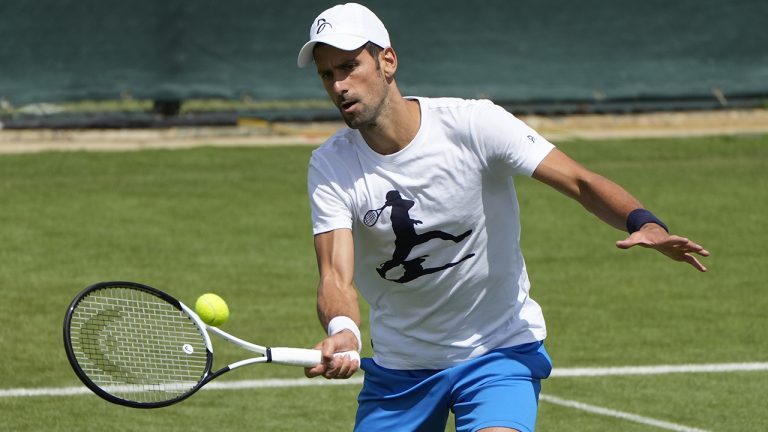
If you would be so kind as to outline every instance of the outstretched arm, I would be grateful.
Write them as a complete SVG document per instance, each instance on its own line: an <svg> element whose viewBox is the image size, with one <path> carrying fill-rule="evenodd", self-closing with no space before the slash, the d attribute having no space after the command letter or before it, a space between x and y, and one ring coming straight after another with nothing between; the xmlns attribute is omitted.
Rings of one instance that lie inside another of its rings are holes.
<svg viewBox="0 0 768 432"><path fill-rule="evenodd" d="M341 229L315 235L315 247L320 276L317 291L317 312L322 325L326 330L334 318L344 326L345 322L352 322L356 329L360 322L360 315L356 291L352 283L354 262L352 234L349 229ZM326 338L315 346L322 351L322 363L316 367L304 369L308 378L322 375L327 378L349 378L359 369L359 362L345 357L334 357L333 353L349 351L360 351L358 336L352 330L346 329Z"/></svg>
<svg viewBox="0 0 768 432"><path fill-rule="evenodd" d="M638 200L617 184L599 175L588 170L557 149L553 149L542 161L533 174L534 178L554 188L577 201L589 211L611 226L621 230L627 230L627 218L633 210L642 209L643 205ZM653 221L643 224L626 239L616 243L617 247L627 249L636 245L655 249L676 261L686 262L702 272L707 270L693 254L709 257L709 252L699 245L686 238L675 235L670 235L664 227Z"/></svg>

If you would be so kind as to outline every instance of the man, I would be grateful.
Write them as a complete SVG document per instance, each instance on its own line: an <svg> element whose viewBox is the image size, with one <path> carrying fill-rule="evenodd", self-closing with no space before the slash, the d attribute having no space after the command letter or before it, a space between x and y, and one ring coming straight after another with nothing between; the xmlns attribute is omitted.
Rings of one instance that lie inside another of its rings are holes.
<svg viewBox="0 0 768 432"><path fill-rule="evenodd" d="M579 165L526 125L491 102L454 99L403 98L394 79L398 61L383 23L367 8L351 3L327 9L317 17L310 28L310 40L301 50L297 62L301 68L314 61L322 84L348 126L313 152L308 173L315 245L320 275L317 297L318 316L330 335L316 346L323 352L323 363L305 371L308 377L349 378L360 367L366 371L354 429L361 431L443 431L449 410L454 412L458 431L533 431L541 380L549 375L552 366L543 344L547 332L539 305L529 295L529 283L519 241L519 212L512 176L529 175L574 199L605 222L631 234L616 246L626 249L640 244L706 272L694 254L708 256L709 252L685 238L668 234L667 227L621 187ZM360 318L356 287L369 304L373 357L359 362L332 354L363 347L358 327Z"/></svg>

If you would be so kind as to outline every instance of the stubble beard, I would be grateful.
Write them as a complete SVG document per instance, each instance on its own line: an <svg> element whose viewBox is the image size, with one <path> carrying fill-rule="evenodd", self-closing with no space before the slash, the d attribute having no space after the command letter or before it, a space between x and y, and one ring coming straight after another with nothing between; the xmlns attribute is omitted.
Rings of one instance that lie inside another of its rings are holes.
<svg viewBox="0 0 768 432"><path fill-rule="evenodd" d="M342 117L349 128L356 129L368 128L376 126L381 115L386 110L389 88L385 80L382 81L381 93L377 102L375 105L366 104L362 101L358 102L357 111L350 113L341 112Z"/></svg>

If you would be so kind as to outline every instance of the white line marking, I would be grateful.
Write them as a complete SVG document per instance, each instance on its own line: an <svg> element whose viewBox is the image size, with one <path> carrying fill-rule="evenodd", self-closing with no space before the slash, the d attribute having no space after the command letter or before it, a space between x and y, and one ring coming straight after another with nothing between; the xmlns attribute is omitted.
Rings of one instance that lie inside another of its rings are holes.
<svg viewBox="0 0 768 432"><path fill-rule="evenodd" d="M551 375L553 377L589 377L610 376L651 375L681 373L700 373L733 372L762 371L768 370L768 362L760 363L740 363L706 364L666 365L591 368L570 368L554 369Z"/></svg>
<svg viewBox="0 0 768 432"><path fill-rule="evenodd" d="M758 363L695 364L683 365L669 365L595 368L558 368L554 369L551 377L579 377L620 376L683 373L698 373L768 371L768 362ZM251 380L213 382L207 385L202 389L216 389L220 390L229 389L276 388L330 385L358 385L362 383L362 377L344 380L306 379L308 378L290 379ZM20 388L0 389L0 398L25 397L66 396L86 394L91 394L90 390L83 385L75 387L31 388Z"/></svg>
<svg viewBox="0 0 768 432"><path fill-rule="evenodd" d="M357 377L344 380L308 379L309 378L289 379L272 379L229 381L212 382L203 387L201 390L225 390L248 389L271 388L282 388L303 387L337 385L361 385L363 381L363 377ZM93 394L85 385L74 387L44 388L16 388L0 390L0 398L23 397L73 396L78 395Z"/></svg>
<svg viewBox="0 0 768 432"><path fill-rule="evenodd" d="M628 421L672 431L683 432L707 432L705 430L638 415L583 403L559 398L554 396L541 394L540 400L565 407L581 410L589 413L617 418Z"/></svg>
<svg viewBox="0 0 768 432"><path fill-rule="evenodd" d="M0 390L0 398L23 397L36 397L59 396L67 396L89 394L93 393L83 385L78 387L42 388L15 388Z"/></svg>

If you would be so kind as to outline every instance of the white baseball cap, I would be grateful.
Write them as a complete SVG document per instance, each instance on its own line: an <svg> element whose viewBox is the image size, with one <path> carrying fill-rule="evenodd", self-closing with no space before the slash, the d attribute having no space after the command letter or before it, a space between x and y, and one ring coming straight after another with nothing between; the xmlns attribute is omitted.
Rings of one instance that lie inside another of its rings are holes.
<svg viewBox="0 0 768 432"><path fill-rule="evenodd" d="M297 61L298 67L303 68L313 61L313 50L316 43L324 43L346 51L351 51L359 48L369 41L383 48L387 48L391 46L388 33L384 25L374 13L366 7L356 3L348 3L341 5L337 5L321 13L312 24L310 30L310 39L300 50Z"/></svg>

